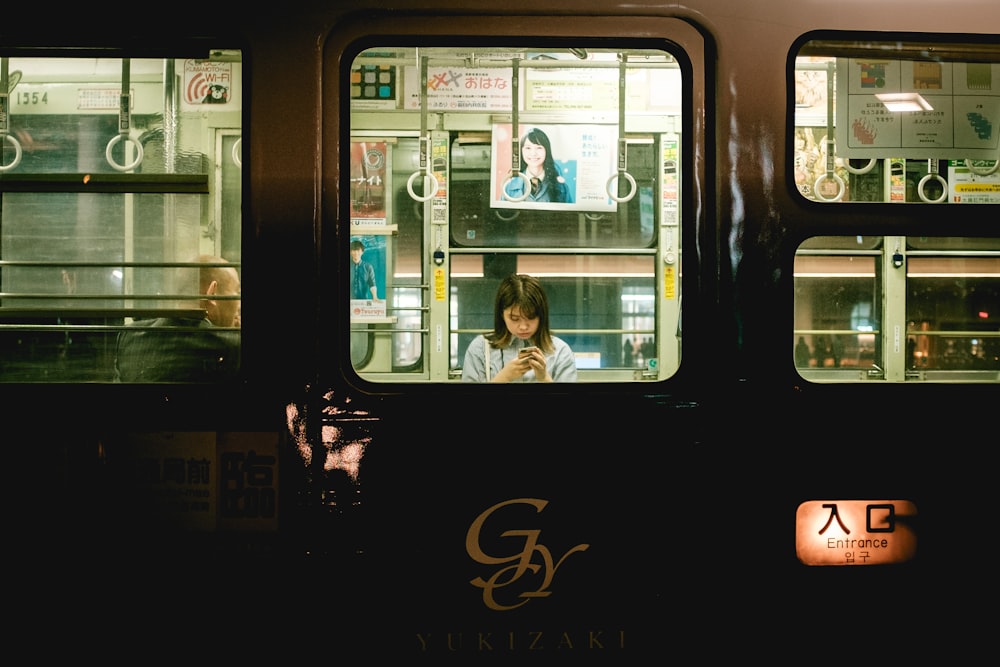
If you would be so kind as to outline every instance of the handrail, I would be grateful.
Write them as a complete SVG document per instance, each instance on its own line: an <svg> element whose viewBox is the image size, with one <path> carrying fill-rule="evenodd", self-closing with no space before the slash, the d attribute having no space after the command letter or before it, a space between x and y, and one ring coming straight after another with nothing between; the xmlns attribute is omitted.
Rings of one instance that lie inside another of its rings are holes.
<svg viewBox="0 0 1000 667"><path fill-rule="evenodd" d="M22 260L0 259L0 267L31 267L46 268L50 267L65 268L69 267L78 268L82 267L90 268L203 268L207 266L228 267L237 268L241 266L240 262L211 263L207 262L177 261L161 261L157 262L139 261L106 261L102 262L92 261L66 260Z"/></svg>
<svg viewBox="0 0 1000 667"><path fill-rule="evenodd" d="M126 294L120 293L84 294L48 293L0 292L0 299L10 300L23 299L82 301L91 300L104 300L113 301L122 300L193 301L207 298L201 294ZM219 295L212 295L212 300L241 300L241 295Z"/></svg>
<svg viewBox="0 0 1000 667"><path fill-rule="evenodd" d="M833 84L835 73L835 66L832 62L827 64L827 133L825 142L826 146L826 171L817 178L813 185L813 192L820 201L829 202L841 201L846 191L846 184L840 175L836 173L835 166L834 114L833 106L834 102L834 93ZM819 186L826 180L833 180L838 188L835 195L831 197L826 197Z"/></svg>
<svg viewBox="0 0 1000 667"><path fill-rule="evenodd" d="M531 188L528 176L520 171L521 157L521 146L519 122L519 69L520 61L516 59L512 61L511 94L511 168L508 176L501 185L501 197L512 202L521 202L527 200L531 194ZM523 194L519 196L513 196L509 194L508 187L517 177L523 181Z"/></svg>
<svg viewBox="0 0 1000 667"><path fill-rule="evenodd" d="M11 162L6 164L0 164L0 172L5 172L18 166L22 159L23 151L19 141L14 136L9 134L9 94L11 86L9 84L9 58L0 58L0 149L3 142L10 143L14 149L14 156Z"/></svg>
<svg viewBox="0 0 1000 667"><path fill-rule="evenodd" d="M114 174L84 173L28 173L20 172L15 176L5 175L0 181L0 192L37 193L55 192L62 193L129 193L142 194L146 193L167 194L209 194L209 174L152 174L118 173Z"/></svg>
<svg viewBox="0 0 1000 667"><path fill-rule="evenodd" d="M624 54L619 54L618 107L618 130L619 134L618 145L617 171L610 176L605 185L606 192L611 199L617 203L626 203L633 198L637 190L637 184L634 178L627 170L627 142L625 136L626 98L626 63L627 59ZM625 195L619 196L612 188L612 184L620 184L621 179L627 181L629 189Z"/></svg>
<svg viewBox="0 0 1000 667"><path fill-rule="evenodd" d="M413 200L423 203L428 201L436 195L440 185L432 169L430 157L431 145L431 139L427 124L427 87L428 83L427 64L427 57L421 59L420 123L419 152L419 168L409 176L406 184L407 192ZM431 183L430 188L426 189L422 195L418 195L414 188L415 179L421 178L421 184L429 178Z"/></svg>
<svg viewBox="0 0 1000 667"><path fill-rule="evenodd" d="M0 307L0 320L7 320L56 318L60 319L81 318L122 318L129 317L137 319L168 318L203 318L207 312L203 309L130 308L102 308L60 309L38 308L20 308Z"/></svg>
<svg viewBox="0 0 1000 667"><path fill-rule="evenodd" d="M130 58L122 58L122 75L119 111L119 132L109 142L106 147L105 154L107 162L116 170L122 172L131 171L142 162L144 156L142 144L130 135L132 128L131 118ZM115 145L122 141L133 143L136 149L136 155L132 162L126 163L118 163L113 157L112 152Z"/></svg>

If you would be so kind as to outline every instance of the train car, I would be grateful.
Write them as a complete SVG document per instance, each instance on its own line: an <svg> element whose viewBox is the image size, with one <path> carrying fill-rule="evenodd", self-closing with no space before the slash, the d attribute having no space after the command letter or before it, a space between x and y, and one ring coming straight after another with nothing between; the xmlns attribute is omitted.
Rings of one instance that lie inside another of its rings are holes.
<svg viewBox="0 0 1000 667"><path fill-rule="evenodd" d="M671 661L906 662L933 654L961 665L988 650L992 568L988 536L1000 376L1000 4L975 0L895 3L719 0L476 4L465 0L308 2L252 9L179 0L138 21L83 5L50 15L18 6L0 22L0 389L11 480L8 543L17 639L57 657L291 659L419 664L645 664Z"/></svg>

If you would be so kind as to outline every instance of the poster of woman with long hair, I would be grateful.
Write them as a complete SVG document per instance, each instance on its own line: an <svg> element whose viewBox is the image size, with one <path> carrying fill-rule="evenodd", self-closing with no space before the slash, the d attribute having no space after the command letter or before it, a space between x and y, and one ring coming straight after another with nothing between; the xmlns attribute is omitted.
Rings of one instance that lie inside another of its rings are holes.
<svg viewBox="0 0 1000 667"><path fill-rule="evenodd" d="M614 211L615 203L607 192L609 178L616 173L615 152L617 141L617 127L609 125L585 125L567 124L553 125L527 124L518 126L519 140L513 141L511 124L498 124L493 126L492 141L491 206L495 208L600 211ZM517 149L515 161L515 142Z"/></svg>

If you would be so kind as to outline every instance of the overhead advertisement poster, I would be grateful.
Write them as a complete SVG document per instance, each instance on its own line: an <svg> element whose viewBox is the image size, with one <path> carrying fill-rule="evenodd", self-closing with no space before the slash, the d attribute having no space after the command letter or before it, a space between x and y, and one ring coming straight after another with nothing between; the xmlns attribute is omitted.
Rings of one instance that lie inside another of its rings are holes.
<svg viewBox="0 0 1000 667"><path fill-rule="evenodd" d="M385 141L356 141L351 141L351 227L378 227L387 225L387 201L386 180L390 162L390 145Z"/></svg>
<svg viewBox="0 0 1000 667"><path fill-rule="evenodd" d="M616 168L617 125L543 124L519 124L517 145L520 155L514 166L512 124L494 124L492 135L491 206L495 208L600 211L614 211L617 204L608 192L618 179Z"/></svg>
<svg viewBox="0 0 1000 667"><path fill-rule="evenodd" d="M843 58L837 60L836 129L836 150L839 158L969 159L996 160L1000 149L1000 65L988 63L953 63ZM910 102L915 110L892 110L893 102Z"/></svg>
<svg viewBox="0 0 1000 667"><path fill-rule="evenodd" d="M950 160L948 170L948 181L950 192L950 202L958 203L1000 204L1000 172L997 161Z"/></svg>

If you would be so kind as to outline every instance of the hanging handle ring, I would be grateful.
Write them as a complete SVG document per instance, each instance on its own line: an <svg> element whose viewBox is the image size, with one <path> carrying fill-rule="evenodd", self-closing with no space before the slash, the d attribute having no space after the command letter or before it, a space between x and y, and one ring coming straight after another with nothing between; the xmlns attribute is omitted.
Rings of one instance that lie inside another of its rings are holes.
<svg viewBox="0 0 1000 667"><path fill-rule="evenodd" d="M969 159L965 159L965 165L969 170L971 172L978 175L990 175L996 172L1000 166L1000 159L993 161L992 167L985 167L981 168L975 165L973 160Z"/></svg>
<svg viewBox="0 0 1000 667"><path fill-rule="evenodd" d="M14 156L11 162L5 165L0 163L0 172L7 171L16 167L21 161L23 154L22 148L17 138L9 134L9 93L17 84L21 77L20 72L16 70L12 76L8 74L8 57L0 58L0 141L10 143L14 150Z"/></svg>
<svg viewBox="0 0 1000 667"><path fill-rule="evenodd" d="M5 141L10 143L14 149L14 159L8 164L4 165L0 164L0 172L7 171L16 167L21 161L23 154L22 148L18 140L14 136L4 133L0 136Z"/></svg>
<svg viewBox="0 0 1000 667"><path fill-rule="evenodd" d="M434 173L429 170L417 170L411 174L407 181L407 190L411 198L419 202L425 202L433 198L439 188L439 183ZM428 191L429 193L425 195L418 195L414 189L414 183L417 178L422 176L425 179L430 179L431 186Z"/></svg>
<svg viewBox="0 0 1000 667"><path fill-rule="evenodd" d="M130 59L124 58L122 62L122 77L121 90L119 98L119 111L118 134L108 142L105 153L108 164L118 171L123 172L132 170L142 162L144 153L142 146L138 140L130 137L130 133L132 129L131 118L130 65ZM121 141L134 143L136 150L136 157L132 162L125 164L120 164L113 158L112 150Z"/></svg>
<svg viewBox="0 0 1000 667"><path fill-rule="evenodd" d="M828 202L841 201L846 193L846 185L843 179L836 172L836 163L835 159L836 145L834 138L834 63L830 61L827 65L827 132L824 143L826 147L825 154L825 173L818 176L813 185L813 192L819 201ZM837 187L833 197L825 197L820 187L827 180L833 180ZM845 164L849 166L849 160L844 160ZM868 167L874 166L873 159Z"/></svg>
<svg viewBox="0 0 1000 667"><path fill-rule="evenodd" d="M606 184L607 195L616 202L621 203L630 201L635 195L637 188L637 184L633 176L626 171L620 171L610 176ZM612 188L612 184L616 182L621 176L629 183L629 191L625 196L621 197L617 196Z"/></svg>
<svg viewBox="0 0 1000 667"><path fill-rule="evenodd" d="M877 158L870 158L867 164L862 167L858 168L851 166L850 159L845 159L843 162L844 169L853 174L860 175L869 173L873 169L877 162Z"/></svg>
<svg viewBox="0 0 1000 667"><path fill-rule="evenodd" d="M232 150L232 159L235 164L238 168L242 167L241 147L242 145L242 137L239 137L234 143Z"/></svg>
<svg viewBox="0 0 1000 667"><path fill-rule="evenodd" d="M525 174L518 171L512 171L509 177L503 183L501 187L502 198L512 202L522 202L528 199L531 193L531 189L529 181ZM508 191L508 186L516 180L514 179L520 179L524 182L523 194L518 196L512 196Z"/></svg>
<svg viewBox="0 0 1000 667"><path fill-rule="evenodd" d="M918 194L921 200L927 203L940 203L946 200L948 193L947 181L937 173L933 174L927 174L918 182ZM925 185L932 180L937 180L942 186L943 190L941 196L936 199L930 199L924 192Z"/></svg>
<svg viewBox="0 0 1000 667"><path fill-rule="evenodd" d="M826 171L817 178L813 185L813 190L816 196L820 201L829 202L840 201L844 196L846 189L846 185L842 177L837 174L835 168L835 142L828 138L825 142L827 147L826 154ZM820 186L827 179L834 181L837 186L837 193L832 197L825 197L822 193ZM832 128L828 128L828 137L832 134Z"/></svg>
<svg viewBox="0 0 1000 667"><path fill-rule="evenodd" d="M506 222L510 222L518 218L520 214L520 210L498 209L493 209L493 213L497 219ZM506 212L509 210L509 213Z"/></svg>
<svg viewBox="0 0 1000 667"><path fill-rule="evenodd" d="M933 159L928 159L928 173L918 182L917 193L921 200L927 203L940 203L946 201L948 194L948 186L947 182L938 172L938 167L937 160ZM942 188L942 195L936 199L930 199L924 192L925 185L932 180L935 180L941 184Z"/></svg>
<svg viewBox="0 0 1000 667"><path fill-rule="evenodd" d="M412 199L418 202L424 202L428 201L435 196L439 187L439 183L430 166L430 160L427 158L430 151L430 136L421 136L419 140L420 144L419 162L419 166L418 170L412 173L407 180L407 190ZM425 179L429 178L431 186L428 190L426 195L418 195L414 189L414 183L418 177Z"/></svg>
<svg viewBox="0 0 1000 667"><path fill-rule="evenodd" d="M115 169L122 172L129 171L135 168L142 162L144 153L141 143L137 140L132 138L126 134L117 134L109 142L106 148L106 158L109 164ZM130 163L124 164L119 164L114 158L112 154L113 149L119 142L123 140L134 144L136 148L136 156Z"/></svg>
<svg viewBox="0 0 1000 667"><path fill-rule="evenodd" d="M835 172L828 172L819 176L814 183L813 188L814 193L821 201L830 202L840 201L845 193L846 186L843 179ZM820 186L827 179L834 181L837 185L837 191L835 195L831 197L827 197L823 195Z"/></svg>
<svg viewBox="0 0 1000 667"><path fill-rule="evenodd" d="M608 196L616 202L621 203L630 201L634 196L637 189L637 185L634 178L627 170L627 149L628 147L626 138L619 138L618 145L617 172L609 177L606 183L606 189ZM616 191L611 187L615 182L620 180L622 177L629 183L629 191L625 196L621 197L617 196ZM624 71L621 77L621 85L622 89L619 95L624 95ZM624 118L620 118L620 127L624 129ZM620 104L624 104L623 100Z"/></svg>

